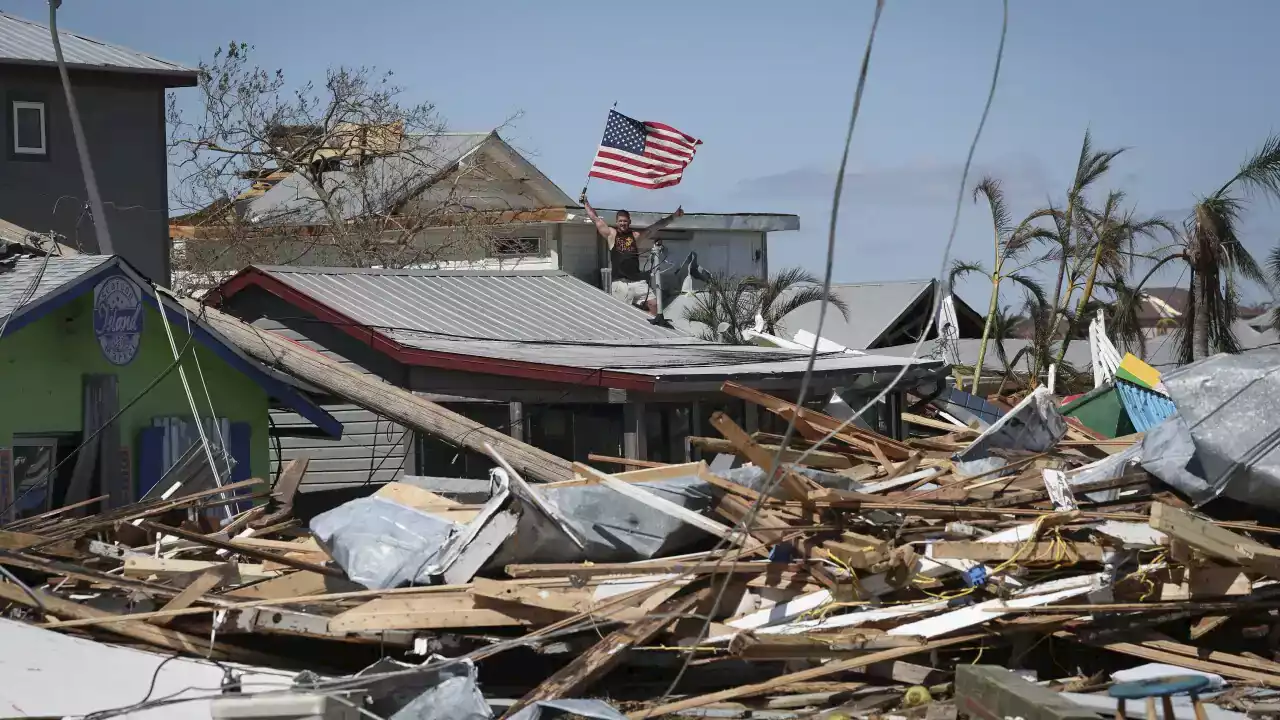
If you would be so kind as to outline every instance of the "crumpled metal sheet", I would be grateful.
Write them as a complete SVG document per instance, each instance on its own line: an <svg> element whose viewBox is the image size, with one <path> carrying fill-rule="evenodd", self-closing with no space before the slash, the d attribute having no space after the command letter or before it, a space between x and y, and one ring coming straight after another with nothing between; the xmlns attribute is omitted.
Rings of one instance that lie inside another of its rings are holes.
<svg viewBox="0 0 1280 720"><path fill-rule="evenodd" d="M523 513L514 537L500 549L485 567L493 568L512 563L602 562L629 562L679 553L682 549L709 537L706 532L601 485L582 485L547 489L532 486L558 508L572 526L586 541L586 547L580 550L566 535L538 513ZM696 475L634 484L694 512L706 513L714 501L714 488Z"/></svg>
<svg viewBox="0 0 1280 720"><path fill-rule="evenodd" d="M1142 456L1142 468L1186 496L1197 506L1204 504L1217 497L1217 491L1202 477L1203 471L1196 456L1196 449L1186 422L1176 412L1165 421L1148 431L1140 444Z"/></svg>
<svg viewBox="0 0 1280 720"><path fill-rule="evenodd" d="M1012 410L1000 418L954 458L957 470L964 475L976 475L994 471L1007 464L1007 460L992 453L991 450L1000 449L1040 453L1051 449L1065 436L1067 429L1065 420L1058 410L1055 399L1045 387L1039 387Z"/></svg>
<svg viewBox="0 0 1280 720"><path fill-rule="evenodd" d="M1118 478L1142 461L1144 449L1142 443L1135 443L1122 451L1070 471L1066 475L1069 485L1076 486ZM1085 497L1094 502L1108 502L1118 499L1122 491L1119 487L1087 493Z"/></svg>
<svg viewBox="0 0 1280 720"><path fill-rule="evenodd" d="M389 659L383 659L361 672L358 676L387 674L391 676L373 681L367 688L372 711L376 716L394 720L489 720L494 716L478 687L476 668L470 660L460 660L427 670L404 672L419 667ZM448 659L437 655L429 658L426 664L439 663Z"/></svg>
<svg viewBox="0 0 1280 720"><path fill-rule="evenodd" d="M1201 477L1216 495L1224 495L1240 501L1280 509L1280 414L1275 410L1280 403L1280 346L1248 351L1237 355L1220 354L1183 367L1164 376L1162 380L1186 425L1194 444Z"/></svg>
<svg viewBox="0 0 1280 720"><path fill-rule="evenodd" d="M425 583L440 553L463 526L377 496L355 499L313 518L309 525L313 533L351 580L371 589L387 589L414 582Z"/></svg>

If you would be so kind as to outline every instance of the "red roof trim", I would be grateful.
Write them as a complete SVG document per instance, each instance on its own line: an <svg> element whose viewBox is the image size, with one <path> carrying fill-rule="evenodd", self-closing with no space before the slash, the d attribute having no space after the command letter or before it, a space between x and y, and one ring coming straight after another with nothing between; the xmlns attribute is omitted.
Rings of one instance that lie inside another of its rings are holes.
<svg viewBox="0 0 1280 720"><path fill-rule="evenodd" d="M205 303L215 307L221 305L223 301L250 286L256 286L334 326L377 351L405 365L428 367L581 385L650 392L655 390L656 380L648 376L608 370L591 369L504 359L407 347L376 330L359 324L353 319L257 268L249 267L238 273L206 296Z"/></svg>

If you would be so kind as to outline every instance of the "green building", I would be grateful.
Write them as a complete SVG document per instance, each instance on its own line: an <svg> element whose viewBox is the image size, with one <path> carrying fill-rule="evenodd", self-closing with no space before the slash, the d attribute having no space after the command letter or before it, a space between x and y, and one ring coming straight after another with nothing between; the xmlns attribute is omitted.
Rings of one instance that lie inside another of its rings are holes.
<svg viewBox="0 0 1280 720"><path fill-rule="evenodd" d="M175 471L160 488L157 482L176 466L213 462L225 482L270 477L272 444L268 416L272 407L293 410L315 425L309 432L331 438L341 437L342 425L320 407L313 389L243 354L117 256L90 255L38 257L26 252L0 261L0 521L27 516L106 494L105 507L116 507L165 490Z"/></svg>

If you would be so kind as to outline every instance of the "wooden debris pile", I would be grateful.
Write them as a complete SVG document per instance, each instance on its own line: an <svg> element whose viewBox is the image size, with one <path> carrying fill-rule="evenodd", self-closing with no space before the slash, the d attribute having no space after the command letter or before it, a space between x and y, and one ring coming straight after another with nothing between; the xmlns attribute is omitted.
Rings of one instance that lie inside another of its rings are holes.
<svg viewBox="0 0 1280 720"><path fill-rule="evenodd" d="M292 515L292 501L307 462L290 463L271 492L252 480L257 504L223 524L214 519L232 486L81 516L94 500L0 527L0 562L13 577L0 585L6 616L60 632L217 660L345 677L387 656L417 665L435 655L474 661L485 697L508 713L540 700L603 697L635 718L687 713L801 715L838 710L845 715L941 718L972 710L957 687L957 667L991 665L1015 670L1067 702L1103 702L1116 681L1153 663L1212 677L1213 689L1200 694L1221 716L1275 704L1264 689L1280 687L1280 530L1248 517L1220 520L1200 514L1129 458L1141 436L1102 440L1064 422L1050 447L1028 448L992 430L959 426L922 405L903 416L912 432L902 441L728 382L723 391L795 425L795 439L747 431L721 412L709 419L719 436L689 439L707 455L734 455L738 468L713 472L703 462L675 465L625 460L644 469L611 474L578 463L573 481L531 484L494 452L510 483L510 504L466 502L406 481L385 485L376 496L456 526L456 548L436 584L373 588L356 585L332 546ZM698 531L690 546L639 561L574 561L612 530L555 499L556 488L593 487L607 491L610 506L667 517ZM706 490L706 511L690 510L660 490L678 478ZM537 554L521 521L534 515L539 539L569 560L505 561ZM967 475L959 467L979 444L992 469Z"/></svg>

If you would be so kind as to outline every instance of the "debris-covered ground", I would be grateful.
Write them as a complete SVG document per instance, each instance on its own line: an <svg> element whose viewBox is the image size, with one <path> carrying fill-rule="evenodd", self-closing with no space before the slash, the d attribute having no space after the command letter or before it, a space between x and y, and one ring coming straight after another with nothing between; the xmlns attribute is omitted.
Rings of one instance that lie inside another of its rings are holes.
<svg viewBox="0 0 1280 720"><path fill-rule="evenodd" d="M163 496L101 513L94 501L9 523L0 532L5 619L0 621L0 715L76 716L114 706L130 717L302 717L467 718L563 711L586 717L871 715L938 719L951 716L1115 715L1119 696L1129 698L1129 715L1230 718L1280 709L1279 529L1264 520L1280 503L1272 455L1278 436L1268 410L1274 350L1213 358L1160 379L1128 360L1092 393L1064 401L1041 388L994 420L956 418L957 399L917 398L904 442L729 382L722 391L795 423L795 439L748 433L722 413L708 419L720 437L689 439L713 462L646 466L609 475L578 463L573 480L543 484L526 477L496 451L489 480L408 477L301 523L292 505L307 462L288 464L269 493L256 480L220 488L172 477ZM1147 430L1117 437L1114 429L1138 425ZM1102 411L1112 393L1117 417Z"/></svg>

